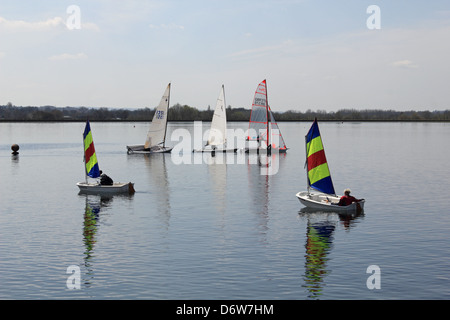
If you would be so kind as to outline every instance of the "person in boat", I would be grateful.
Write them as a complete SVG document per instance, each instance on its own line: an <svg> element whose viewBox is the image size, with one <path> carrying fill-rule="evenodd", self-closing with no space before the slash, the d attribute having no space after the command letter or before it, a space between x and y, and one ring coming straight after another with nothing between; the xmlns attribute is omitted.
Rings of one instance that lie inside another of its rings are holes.
<svg viewBox="0 0 450 320"><path fill-rule="evenodd" d="M355 202L359 202L363 200L364 199L357 199L354 197L350 195L351 191L350 189L346 189L344 190L344 194L340 199L340 200L338 204L340 206L347 206Z"/></svg>
<svg viewBox="0 0 450 320"><path fill-rule="evenodd" d="M102 172L102 170L100 170L100 184L103 185L113 185L113 180L107 175Z"/></svg>

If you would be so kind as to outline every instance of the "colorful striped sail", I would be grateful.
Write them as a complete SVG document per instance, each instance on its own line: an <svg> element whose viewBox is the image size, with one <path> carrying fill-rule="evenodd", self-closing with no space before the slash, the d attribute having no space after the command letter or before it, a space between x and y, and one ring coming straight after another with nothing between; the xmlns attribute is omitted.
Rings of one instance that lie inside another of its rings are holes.
<svg viewBox="0 0 450 320"><path fill-rule="evenodd" d="M92 178L96 178L100 176L99 167L96 155L92 134L90 127L89 121L87 121L85 129L83 134L84 148L85 167L86 171L86 175Z"/></svg>
<svg viewBox="0 0 450 320"><path fill-rule="evenodd" d="M326 158L318 125L317 119L315 119L305 138L306 140L307 173L308 186L321 192L334 195L335 192L330 173Z"/></svg>

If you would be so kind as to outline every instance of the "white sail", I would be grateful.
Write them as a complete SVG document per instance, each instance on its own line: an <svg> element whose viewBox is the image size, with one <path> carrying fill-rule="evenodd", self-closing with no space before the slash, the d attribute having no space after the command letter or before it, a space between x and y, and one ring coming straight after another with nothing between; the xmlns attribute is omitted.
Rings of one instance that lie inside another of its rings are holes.
<svg viewBox="0 0 450 320"><path fill-rule="evenodd" d="M170 94L170 88L171 84L169 83L161 100L156 110L149 129L145 143L145 148L147 149L156 146L160 144L164 144L165 140L167 121L168 110L169 106Z"/></svg>
<svg viewBox="0 0 450 320"><path fill-rule="evenodd" d="M268 112L269 111L270 120L271 128L271 139L270 137L273 150L274 149L278 149L281 151L286 150L287 148L280 130L271 110L269 106Z"/></svg>
<svg viewBox="0 0 450 320"><path fill-rule="evenodd" d="M223 84L217 101L216 106L214 113L208 138L207 145L215 146L222 145L226 144L226 114L225 101L224 86Z"/></svg>

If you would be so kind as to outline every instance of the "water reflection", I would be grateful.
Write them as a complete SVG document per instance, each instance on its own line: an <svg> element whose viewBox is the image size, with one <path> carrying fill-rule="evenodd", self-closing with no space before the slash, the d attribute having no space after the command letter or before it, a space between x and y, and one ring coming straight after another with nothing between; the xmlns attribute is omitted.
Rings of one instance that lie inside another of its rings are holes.
<svg viewBox="0 0 450 320"><path fill-rule="evenodd" d="M213 194L214 203L216 208L220 214L222 221L222 228L224 227L225 223L224 224L226 210L227 190L227 163L226 159L227 155L226 153L218 153L214 155L209 155L207 170L211 178L209 180L211 184L211 190Z"/></svg>
<svg viewBox="0 0 450 320"><path fill-rule="evenodd" d="M85 249L84 254L84 266L87 270L86 274L86 278L83 283L88 287L90 286L94 277L94 273L92 264L94 255L94 250L98 228L100 213L104 208L109 206L112 201L113 197L112 195L105 196L95 195L90 195L80 192L79 196L85 196L85 209L83 223L83 240Z"/></svg>
<svg viewBox="0 0 450 320"><path fill-rule="evenodd" d="M17 171L19 167L19 154L12 154L11 157L11 162L13 171L12 171L14 175L17 174Z"/></svg>
<svg viewBox="0 0 450 320"><path fill-rule="evenodd" d="M337 212L329 211L325 212L318 209L304 207L299 211L299 215L302 217L315 216L320 215L324 216L331 215L335 216L340 222L344 229L348 231L352 228L356 226L360 219L363 219L365 215L363 210L359 212Z"/></svg>
<svg viewBox="0 0 450 320"><path fill-rule="evenodd" d="M257 165L259 168L259 174L265 176L273 176L277 174L280 168L280 163L286 156L286 154L273 153L269 155L265 154L261 154L249 153L247 159L247 165Z"/></svg>
<svg viewBox="0 0 450 320"><path fill-rule="evenodd" d="M335 226L327 221L319 222L312 222L308 221L307 230L307 239L305 247L306 248L305 263L305 273L304 277L305 285L308 289L309 293L308 298L316 298L321 295L324 284L324 278L330 271L327 269L328 255L332 247L333 235L335 228Z"/></svg>
<svg viewBox="0 0 450 320"><path fill-rule="evenodd" d="M271 195L271 189L274 189L274 182L276 182L279 176L278 173L281 167L280 164L285 158L287 154L273 153L269 155L263 153L259 154L255 153L248 153L246 159L246 163L247 167L249 191L253 203L252 208L258 216L260 218L258 226L261 233L264 237L264 242L269 228L269 212L270 202L273 198Z"/></svg>
<svg viewBox="0 0 450 320"><path fill-rule="evenodd" d="M279 154L266 155L268 154L259 154L249 153L247 159L247 166L249 189L253 202L253 208L260 219L258 226L261 233L264 237L263 241L266 241L266 236L269 229L268 225L269 221L269 206L270 200L269 196L270 192L270 181L273 176L272 171L275 166L275 162L278 166L278 159L276 158Z"/></svg>
<svg viewBox="0 0 450 320"><path fill-rule="evenodd" d="M325 285L325 278L330 272L327 264L329 260L329 255L333 247L334 234L337 226L340 222L348 232L357 219L363 216L363 213L345 214L330 212L323 212L308 208L302 208L299 212L300 217L307 219L306 237L305 271L303 278L304 282L304 286L308 291L308 298L313 299L319 299L322 294L323 289Z"/></svg>
<svg viewBox="0 0 450 320"><path fill-rule="evenodd" d="M170 204L170 192L168 175L166 165L166 157L170 157L170 153L164 153L155 155L148 154L138 155L143 157L146 166L150 175L151 180L150 185L154 187L153 192L155 194L156 198L154 203L157 209L158 215L160 219L164 226L166 233L169 228L171 207Z"/></svg>
<svg viewBox="0 0 450 320"><path fill-rule="evenodd" d="M142 175L149 179L149 182L144 182L136 194L143 193L154 195L147 198L153 200L148 208L155 208L161 221L165 225L164 230L168 232L171 210L170 190L169 179L166 162L171 160L171 153L149 154L127 154L127 161L129 161L129 167L138 168L145 166L146 170L144 171L139 170L139 174ZM142 189L146 187L150 188L148 190Z"/></svg>

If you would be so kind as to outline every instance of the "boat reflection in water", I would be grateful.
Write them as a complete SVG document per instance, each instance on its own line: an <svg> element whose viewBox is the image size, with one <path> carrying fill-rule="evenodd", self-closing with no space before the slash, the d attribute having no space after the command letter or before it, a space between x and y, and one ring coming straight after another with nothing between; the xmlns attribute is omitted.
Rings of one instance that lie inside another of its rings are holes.
<svg viewBox="0 0 450 320"><path fill-rule="evenodd" d="M94 253L94 249L97 239L97 234L99 229L100 217L105 214L105 213L111 205L114 197L128 198L132 198L132 195L94 195L85 193L80 191L78 195L81 197L85 197L85 206L83 218L83 241L85 249L84 254L84 267L86 270L85 277L83 280L83 285L87 287L91 285L94 278L93 261L95 256Z"/></svg>
<svg viewBox="0 0 450 320"><path fill-rule="evenodd" d="M164 232L163 237L166 238L168 234L169 230L171 214L171 205L170 196L171 192L166 164L166 157L170 157L170 154L165 153L160 155L162 157L155 158L148 154L146 154L142 157L135 158L133 164L142 160L147 170L145 173L148 174L149 184L152 188L148 191L155 195L153 205L154 205L161 224L161 228L160 230Z"/></svg>
<svg viewBox="0 0 450 320"><path fill-rule="evenodd" d="M94 254L94 247L96 242L96 238L98 230L98 224L101 210L103 206L108 206L110 201L112 200L112 196L100 196L88 195L84 193L80 192L78 195L86 197L85 208L83 223L83 242L85 247L84 256L84 266L86 269L86 277L83 282L85 286L89 287L94 276L92 265L92 261Z"/></svg>
<svg viewBox="0 0 450 320"><path fill-rule="evenodd" d="M353 227L356 220L364 215L361 213L343 214L331 212L318 211L310 208L302 208L299 212L300 217L307 219L306 237L305 272L303 277L304 283L304 287L309 291L308 298L313 299L319 299L322 294L323 289L325 285L325 278L330 272L327 266L329 259L329 254L333 247L334 234L339 222L343 225L345 230L349 231Z"/></svg>

